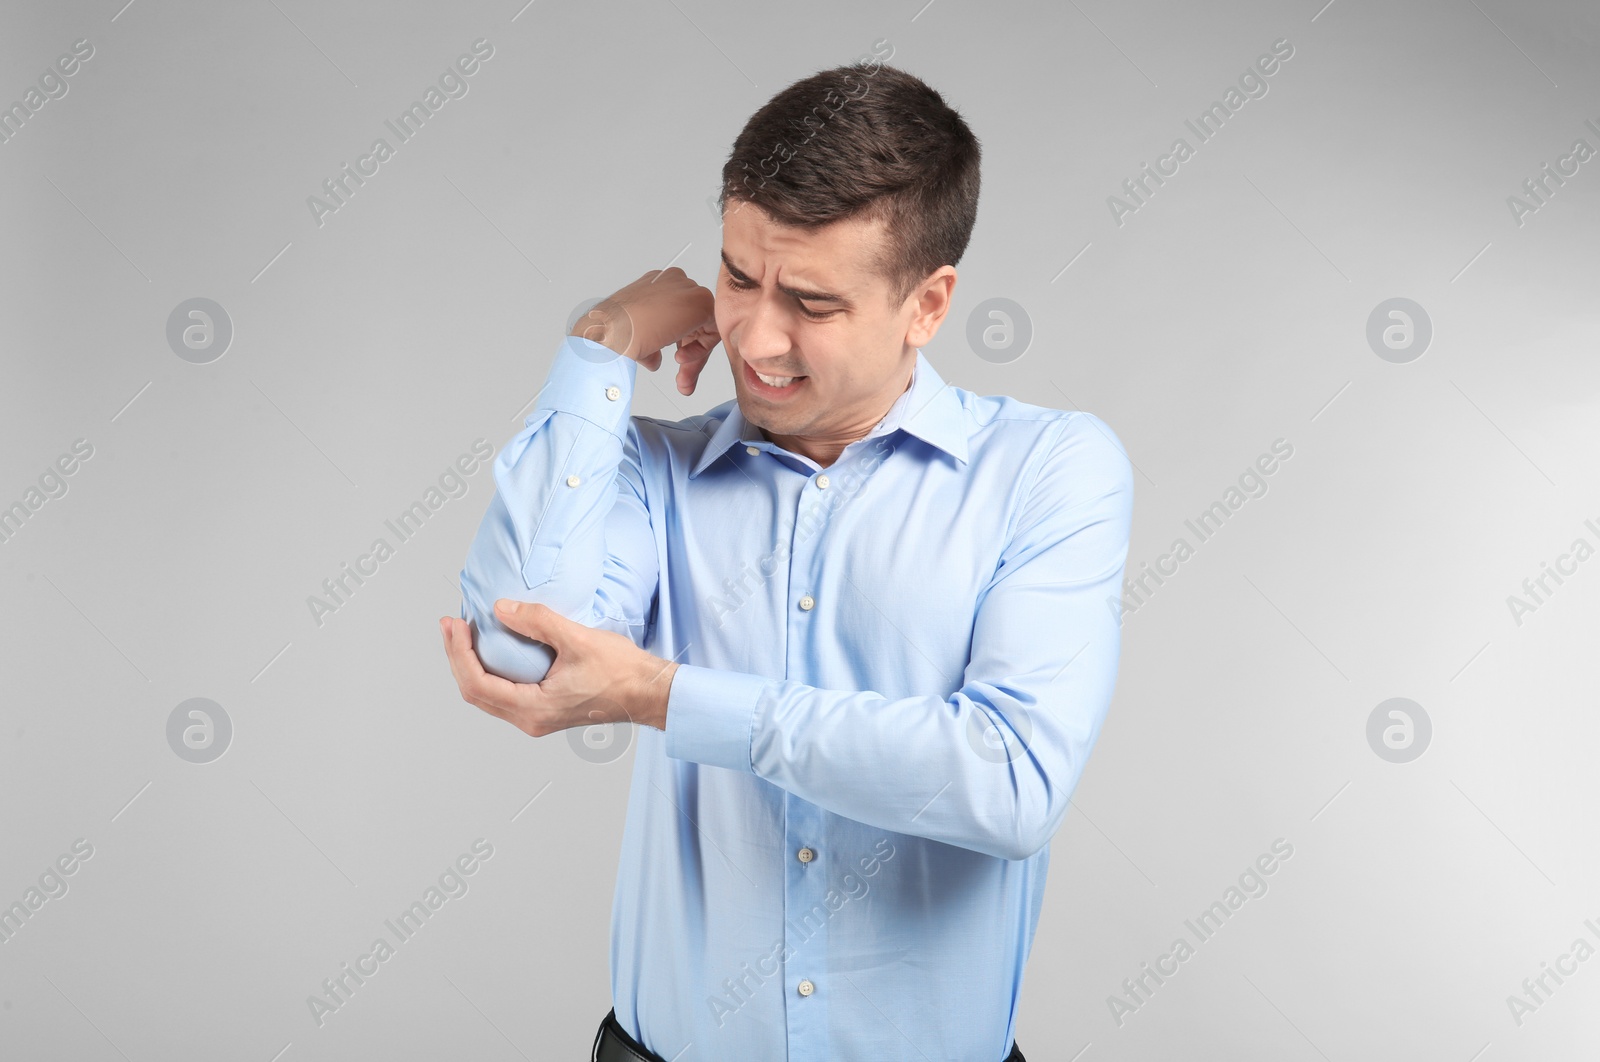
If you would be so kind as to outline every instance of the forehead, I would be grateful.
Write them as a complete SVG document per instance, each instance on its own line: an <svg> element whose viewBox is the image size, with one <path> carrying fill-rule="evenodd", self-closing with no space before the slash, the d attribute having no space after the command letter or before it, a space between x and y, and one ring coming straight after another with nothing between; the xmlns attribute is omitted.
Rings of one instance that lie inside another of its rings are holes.
<svg viewBox="0 0 1600 1062"><path fill-rule="evenodd" d="M856 217L809 229L777 225L758 205L730 200L723 220L723 251L737 268L749 275L760 276L776 265L783 283L831 291L867 292L883 284L872 266L884 235L883 222Z"/></svg>

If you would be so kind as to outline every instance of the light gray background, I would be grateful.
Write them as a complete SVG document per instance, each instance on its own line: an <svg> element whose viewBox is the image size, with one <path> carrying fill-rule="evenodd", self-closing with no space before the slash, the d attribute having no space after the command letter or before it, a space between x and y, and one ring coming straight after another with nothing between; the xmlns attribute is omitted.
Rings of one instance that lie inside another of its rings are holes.
<svg viewBox="0 0 1600 1062"><path fill-rule="evenodd" d="M1518 1026L1505 1000L1600 921L1593 654L1600 617L1600 559L1590 559L1519 626L1506 599L1600 520L1596 279L1600 158L1518 225L1505 200L1600 122L1600 16L1580 2L977 4L953 0L760 6L722 2L361 4L106 1L7 5L0 40L0 103L17 99L73 40L92 40L94 55L1 151L0 504L11 505L80 437L95 453L0 551L4 603L0 903L12 904L80 837L95 853L0 951L0 1056L21 1059L583 1059L608 1004L607 925L632 754L597 765L559 735L536 741L459 701L435 622L458 609L455 577L493 486L484 468L319 628L305 603L482 436L498 450L518 429L574 309L671 263L713 285L720 227L707 203L732 140L750 113L792 80L892 44L892 59L942 91L984 143L983 200L949 320L925 353L958 386L1101 415L1138 467L1130 575L1155 559L1279 437L1295 449L1254 497L1127 621L1116 701L1053 852L1050 887L1026 978L1017 1038L1031 1059L1576 1059L1596 1051L1600 962L1588 961ZM495 847L469 885L319 1029L305 1003L479 837ZM320 228L305 204L479 37L495 56ZM1295 56L1120 227L1105 202L1280 37ZM1106 1003L1280 837L1295 852L1229 923L1119 1027ZM235 328L230 349L208 365L180 360L165 340L173 308L195 296L219 302ZM1395 296L1416 300L1433 321L1432 345L1408 364L1379 359L1365 338L1373 307ZM235 731L221 759L194 765L168 747L167 717L192 696L223 705ZM1434 730L1421 758L1391 764L1367 743L1368 716L1392 696L1421 704ZM1023 306L1034 332L1025 355L996 364L967 345L967 316L996 296ZM642 371L635 413L678 419L733 396L721 349L696 396Z"/></svg>

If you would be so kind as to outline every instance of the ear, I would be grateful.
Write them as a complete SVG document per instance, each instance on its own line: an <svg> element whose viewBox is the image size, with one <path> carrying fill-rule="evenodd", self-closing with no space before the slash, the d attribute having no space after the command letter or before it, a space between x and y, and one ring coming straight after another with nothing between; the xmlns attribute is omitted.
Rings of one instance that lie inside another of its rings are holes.
<svg viewBox="0 0 1600 1062"><path fill-rule="evenodd" d="M927 346L935 336L951 307L957 274L953 266L946 265L938 268L908 297L912 304L912 317L908 325L906 341L911 347L920 348Z"/></svg>

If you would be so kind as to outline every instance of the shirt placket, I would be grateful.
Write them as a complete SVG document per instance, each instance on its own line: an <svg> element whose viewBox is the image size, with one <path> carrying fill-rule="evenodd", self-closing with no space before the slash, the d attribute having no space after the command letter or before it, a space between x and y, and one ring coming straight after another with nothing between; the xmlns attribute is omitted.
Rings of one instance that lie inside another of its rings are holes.
<svg viewBox="0 0 1600 1062"><path fill-rule="evenodd" d="M834 990L827 969L830 913L824 899L828 891L829 867L838 861L823 833L824 812L816 806L786 791L785 796L785 910L784 935L788 959L783 968L786 1027L790 1062L824 1062L827 1049L827 1012L829 993ZM816 641L810 626L822 620L822 612L834 603L822 600L817 590L828 521L831 480L827 472L813 471L798 496L795 508L786 599L786 677L815 682L806 659Z"/></svg>

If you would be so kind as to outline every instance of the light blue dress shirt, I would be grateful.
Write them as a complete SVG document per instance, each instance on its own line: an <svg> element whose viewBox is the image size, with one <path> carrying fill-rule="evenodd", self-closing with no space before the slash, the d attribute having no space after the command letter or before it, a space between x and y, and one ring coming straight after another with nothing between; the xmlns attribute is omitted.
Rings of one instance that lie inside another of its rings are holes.
<svg viewBox="0 0 1600 1062"><path fill-rule="evenodd" d="M613 630L680 666L670 688L665 731L640 725L612 913L610 969L616 1017L632 1036L668 1060L1000 1062L1011 1048L1023 975L1045 888L1050 846L1109 709L1120 651L1119 613L1134 494L1129 460L1112 431L1094 415L976 394L944 382L919 349L911 383L877 426L826 468L768 441L731 400L680 422L629 415L638 364L584 338L565 338L534 409L492 465L497 489L462 570L463 611L486 669L519 682L541 680L553 656L548 647L505 629L491 611L498 596L540 602L587 625Z"/></svg>

